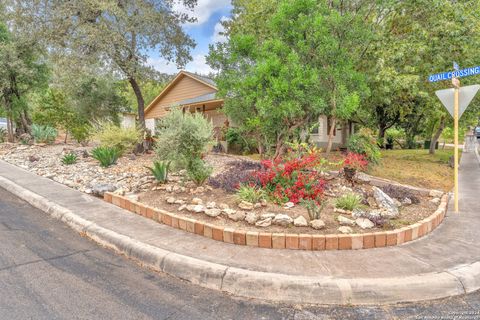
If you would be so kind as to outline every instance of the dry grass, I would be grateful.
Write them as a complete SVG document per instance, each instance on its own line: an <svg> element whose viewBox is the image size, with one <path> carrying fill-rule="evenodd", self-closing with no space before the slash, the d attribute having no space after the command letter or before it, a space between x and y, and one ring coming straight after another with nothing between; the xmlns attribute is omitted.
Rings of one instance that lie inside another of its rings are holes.
<svg viewBox="0 0 480 320"><path fill-rule="evenodd" d="M439 189L445 191L450 191L453 187L453 179L454 171L448 164L450 155L453 155L453 149L437 150L435 155L428 154L428 150L418 149L413 150L388 150L382 151L382 159L380 164L370 170L369 174L380 177L419 187Z"/></svg>

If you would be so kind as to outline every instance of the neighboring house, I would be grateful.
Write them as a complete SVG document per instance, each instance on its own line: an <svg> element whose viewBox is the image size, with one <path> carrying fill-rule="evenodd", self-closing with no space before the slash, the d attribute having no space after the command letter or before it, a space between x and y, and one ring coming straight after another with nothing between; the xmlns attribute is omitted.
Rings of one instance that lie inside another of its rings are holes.
<svg viewBox="0 0 480 320"><path fill-rule="evenodd" d="M146 126L155 134L155 119L161 118L167 114L172 107L179 107L185 112L199 112L212 121L215 131L216 137L220 137L222 128L228 124L227 118L221 111L223 104L223 99L216 98L217 88L215 82L211 79L181 70L177 75L147 107L145 111ZM329 122L326 116L319 117L319 126L311 134L310 141L315 143L321 147L325 147L328 140L328 136ZM348 137L354 131L353 123L349 122L344 124L337 124L333 143L334 147L344 146Z"/></svg>

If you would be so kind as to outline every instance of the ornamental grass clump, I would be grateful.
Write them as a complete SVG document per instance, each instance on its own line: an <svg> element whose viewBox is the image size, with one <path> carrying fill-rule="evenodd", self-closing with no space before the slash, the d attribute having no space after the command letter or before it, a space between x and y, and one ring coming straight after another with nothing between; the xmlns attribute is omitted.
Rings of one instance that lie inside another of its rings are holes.
<svg viewBox="0 0 480 320"><path fill-rule="evenodd" d="M345 210L352 211L357 208L361 205L361 200L362 200L360 196L353 193L349 193L351 194L346 194L336 199L335 203L335 207L341 209Z"/></svg>
<svg viewBox="0 0 480 320"><path fill-rule="evenodd" d="M121 154L120 150L114 147L104 147L100 146L93 149L91 153L93 158L99 161L100 165L101 166L105 168L110 166L116 163Z"/></svg>
<svg viewBox="0 0 480 320"><path fill-rule="evenodd" d="M236 196L238 200L243 201L241 200L246 201L252 203L257 203L261 201L262 200L266 199L266 195L264 191L260 188L256 186L252 185L240 185L240 186L237 191Z"/></svg>

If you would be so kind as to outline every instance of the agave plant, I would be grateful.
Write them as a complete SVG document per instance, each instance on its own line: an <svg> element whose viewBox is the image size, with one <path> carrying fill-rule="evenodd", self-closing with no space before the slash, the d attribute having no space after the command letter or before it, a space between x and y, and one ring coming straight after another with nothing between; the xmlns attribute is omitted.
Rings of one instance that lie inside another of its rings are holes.
<svg viewBox="0 0 480 320"><path fill-rule="evenodd" d="M57 130L53 127L34 124L33 124L31 128L31 133L36 143L45 143L50 144L54 142L56 137L57 137Z"/></svg>
<svg viewBox="0 0 480 320"><path fill-rule="evenodd" d="M159 183L164 183L167 181L168 177L168 171L170 166L170 162L168 161L154 161L153 163L153 167L147 167L145 168L149 169L152 174Z"/></svg>
<svg viewBox="0 0 480 320"><path fill-rule="evenodd" d="M118 149L113 147L104 147L100 146L92 150L92 157L99 161L101 166L104 167L108 167L116 163L117 159L120 157L121 153L122 152Z"/></svg>
<svg viewBox="0 0 480 320"><path fill-rule="evenodd" d="M78 157L75 153L71 152L63 156L61 160L63 164L68 165L75 164L77 162L78 158Z"/></svg>

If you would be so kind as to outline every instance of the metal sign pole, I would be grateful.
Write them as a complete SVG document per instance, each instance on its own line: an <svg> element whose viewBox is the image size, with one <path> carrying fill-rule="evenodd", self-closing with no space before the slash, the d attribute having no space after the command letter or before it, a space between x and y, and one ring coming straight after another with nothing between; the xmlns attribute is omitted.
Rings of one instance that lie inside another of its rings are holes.
<svg viewBox="0 0 480 320"><path fill-rule="evenodd" d="M452 81L455 87L454 92L454 209L455 213L459 213L459 206L458 195L459 197L458 188L458 144L459 110L459 92L460 82L458 79L454 79L458 81Z"/></svg>

